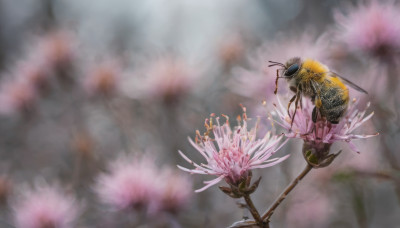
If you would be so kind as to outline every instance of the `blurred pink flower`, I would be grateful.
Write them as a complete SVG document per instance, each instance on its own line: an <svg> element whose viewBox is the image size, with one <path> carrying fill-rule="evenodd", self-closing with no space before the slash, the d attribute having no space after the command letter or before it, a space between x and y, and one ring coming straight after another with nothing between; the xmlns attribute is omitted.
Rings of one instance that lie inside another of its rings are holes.
<svg viewBox="0 0 400 228"><path fill-rule="evenodd" d="M111 164L109 168L109 173L105 173L100 175L97 180L97 184L95 190L102 201L117 210L122 210L130 208L136 209L147 208L154 200L159 198L158 192L155 186L154 181L157 176L156 169L154 162L148 158L141 158L143 159L122 157Z"/></svg>
<svg viewBox="0 0 400 228"><path fill-rule="evenodd" d="M103 174L98 177L95 189L101 200L116 210L137 209L142 209L152 214L165 211L172 212L177 212L185 206L189 200L191 191L191 183L185 176L178 175L167 168L160 169L155 165L154 160L149 157L127 157L125 156L112 163L109 169L109 173Z"/></svg>
<svg viewBox="0 0 400 228"><path fill-rule="evenodd" d="M306 32L301 35L294 35L282 34L276 37L274 41L265 42L249 59L249 69L241 68L235 68L233 72L234 78L229 83L229 88L235 93L258 100L265 100L269 101L274 96L273 92L275 88L276 70L277 69L268 67L268 61L270 60L284 63L290 59L297 56L300 57L305 56L327 63L327 51L328 47L327 37L322 36L317 39L310 32ZM286 85L280 85L278 91L281 95L287 91Z"/></svg>
<svg viewBox="0 0 400 228"><path fill-rule="evenodd" d="M43 61L39 60L35 60L31 60L23 61L19 63L18 63L16 67L12 73L18 81L19 80L24 80L38 90L44 89L48 86L50 73L43 62Z"/></svg>
<svg viewBox="0 0 400 228"><path fill-rule="evenodd" d="M43 58L44 62L48 64L47 67L51 69L55 69L59 67L62 67L69 64L75 56L74 44L72 36L68 32L64 31L55 31L50 33L40 38L38 46L35 52L40 57L38 58Z"/></svg>
<svg viewBox="0 0 400 228"><path fill-rule="evenodd" d="M1 88L0 95L0 113L7 115L18 113L24 113L31 110L37 98L37 94L36 90L33 85L25 80L16 80L15 82L11 82L7 83Z"/></svg>
<svg viewBox="0 0 400 228"><path fill-rule="evenodd" d="M243 39L241 35L237 34L231 34L228 36L224 37L224 38L220 43L218 51L219 57L222 62L227 65L233 63L238 60L243 56L245 47Z"/></svg>
<svg viewBox="0 0 400 228"><path fill-rule="evenodd" d="M192 182L189 178L167 168L163 168L159 176L158 181L160 182L159 186L160 196L160 201L159 210L171 212L177 212L184 208L188 203L192 194Z"/></svg>
<svg viewBox="0 0 400 228"><path fill-rule="evenodd" d="M14 212L15 226L19 228L46 228L50 227L65 228L70 228L75 227L74 224L78 217L81 209L76 200L73 196L67 194L58 187L52 186L41 186L36 188L33 190L28 190L15 200L17 201L12 205Z"/></svg>
<svg viewBox="0 0 400 228"><path fill-rule="evenodd" d="M89 94L109 94L113 92L117 89L117 83L119 76L120 72L120 68L117 63L109 61L110 62L104 62L99 64L93 68L84 82L84 86L86 90Z"/></svg>
<svg viewBox="0 0 400 228"><path fill-rule="evenodd" d="M206 159L207 163L199 165L191 160L180 151L179 152L184 159L196 168L190 169L178 166L182 170L190 173L214 175L219 177L210 181L205 181L206 186L194 192L201 192L224 179L228 184L237 185L246 178L252 169L269 167L279 163L287 158L289 155L279 158L268 159L286 143L278 144L281 140L282 136L275 136L268 132L264 137L257 139L256 134L257 125L248 132L247 125L247 117L245 112L243 115L243 124L237 126L232 132L228 117L226 117L226 123L221 126L219 122L219 117L216 118L217 126L212 125L212 116L210 120L206 119L206 125L208 129L208 133L202 136L198 131L195 140L196 142L189 138L189 140L193 147ZM211 130L214 135L214 139L207 135ZM215 146L214 141L217 143L218 149Z"/></svg>
<svg viewBox="0 0 400 228"><path fill-rule="evenodd" d="M350 105L344 116L339 122L338 124L331 124L325 120L318 120L315 124L311 118L314 106L310 99L303 99L303 108L298 108L292 125L292 121L287 112L287 108L283 106L278 98L278 105L275 105L275 112L280 121L274 121L289 132L284 135L289 138L298 138L303 139L306 143L319 144L331 144L337 141L343 141L347 142L351 149L357 152L359 152L355 145L350 140L367 138L378 135L377 134L371 135L365 135L353 134L354 131L373 116L373 112L364 118L366 110L358 110L354 100ZM290 110L291 117L293 114L294 110Z"/></svg>
<svg viewBox="0 0 400 228"><path fill-rule="evenodd" d="M132 86L128 86L125 90L128 95L135 98L145 98L158 99L168 103L173 102L177 100L188 93L194 88L199 77L199 69L195 69L185 60L181 58L168 56L154 60L153 62L146 63L144 67L135 73L136 77L129 79L136 79L132 82Z"/></svg>
<svg viewBox="0 0 400 228"><path fill-rule="evenodd" d="M346 11L348 11L347 15L336 11L335 18L339 28L338 35L338 39L344 42L350 50L359 50L376 55L384 55L397 53L400 49L400 24L397 22L400 21L400 9L398 4L393 1L378 1L372 0L367 3L358 4L358 7L351 7Z"/></svg>

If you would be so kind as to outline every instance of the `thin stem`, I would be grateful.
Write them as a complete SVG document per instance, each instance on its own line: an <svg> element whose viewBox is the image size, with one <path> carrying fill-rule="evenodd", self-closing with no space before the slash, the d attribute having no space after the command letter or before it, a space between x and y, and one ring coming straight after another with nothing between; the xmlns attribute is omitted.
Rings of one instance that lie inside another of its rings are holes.
<svg viewBox="0 0 400 228"><path fill-rule="evenodd" d="M286 197L297 185L309 172L312 168L312 166L308 164L307 165L305 168L296 178L284 191L276 200L270 208L266 211L262 217L261 216L262 221L266 221L267 225L269 222L269 220L277 207L279 206Z"/></svg>
<svg viewBox="0 0 400 228"><path fill-rule="evenodd" d="M253 203L251 199L249 194L245 194L243 197L245 200L247 204L249 210L255 220L258 224L261 224L262 222L262 220L259 213Z"/></svg>

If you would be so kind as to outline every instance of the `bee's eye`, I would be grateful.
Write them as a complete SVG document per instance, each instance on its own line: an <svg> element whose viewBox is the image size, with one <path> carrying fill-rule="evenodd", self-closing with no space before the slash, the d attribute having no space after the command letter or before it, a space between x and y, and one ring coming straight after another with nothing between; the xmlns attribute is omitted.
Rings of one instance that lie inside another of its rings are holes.
<svg viewBox="0 0 400 228"><path fill-rule="evenodd" d="M285 75L286 76L290 76L294 74L294 73L298 71L299 67L299 66L298 64L294 64L292 65L286 70Z"/></svg>

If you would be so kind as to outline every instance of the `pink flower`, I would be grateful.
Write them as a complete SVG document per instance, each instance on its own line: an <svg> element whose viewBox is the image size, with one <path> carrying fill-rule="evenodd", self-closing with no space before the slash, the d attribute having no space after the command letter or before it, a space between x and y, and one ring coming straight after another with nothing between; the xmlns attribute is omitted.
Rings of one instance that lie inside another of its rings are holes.
<svg viewBox="0 0 400 228"><path fill-rule="evenodd" d="M13 206L14 214L15 226L19 228L45 228L49 227L66 228L72 228L80 213L81 208L79 207L75 198L61 190L60 187L50 186L39 186L33 190L29 190L23 193L16 201Z"/></svg>
<svg viewBox="0 0 400 228"><path fill-rule="evenodd" d="M133 81L127 81L125 90L128 96L135 98L148 98L157 100L161 100L167 103L174 102L191 91L194 87L196 82L199 78L199 70L193 68L185 59L169 56L154 60L144 64L144 66L135 73L136 77L132 77L128 79Z"/></svg>
<svg viewBox="0 0 400 228"><path fill-rule="evenodd" d="M350 140L367 138L378 135L364 135L354 134L353 132L373 116L373 112L364 118L366 110L358 110L355 99L350 105L346 113L339 122L338 124L331 124L324 120L318 120L315 124L311 118L314 106L310 99L303 99L303 108L298 108L294 119L293 123L287 112L287 108L283 106L278 98L278 104L275 108L275 113L278 117L280 121L274 121L285 129L290 131L284 135L289 138L299 138L308 143L319 144L331 144L337 141L342 141L347 142L352 150L359 152L355 145ZM291 116L293 115L294 110L290 110Z"/></svg>
<svg viewBox="0 0 400 228"><path fill-rule="evenodd" d="M187 176L182 175L168 168L163 168L160 173L158 180L159 180L160 201L159 210L171 212L177 212L183 209L188 203L192 194L192 183Z"/></svg>
<svg viewBox="0 0 400 228"><path fill-rule="evenodd" d="M35 53L47 63L47 67L51 69L57 69L58 67L62 67L68 64L72 61L75 56L74 44L72 36L68 33L64 31L54 31L41 38L38 45L37 49Z"/></svg>
<svg viewBox="0 0 400 228"><path fill-rule="evenodd" d="M218 50L219 57L222 63L226 64L227 65L231 64L238 60L242 57L244 53L245 45L242 36L238 34L230 34L228 37L228 35L224 37L220 43Z"/></svg>
<svg viewBox="0 0 400 228"><path fill-rule="evenodd" d="M101 200L106 204L117 210L122 210L130 208L137 209L148 208L151 203L152 205L154 200L159 198L158 192L155 187L155 177L157 177L156 168L154 162L148 158L141 158L143 159L125 157L121 157L111 164L109 168L109 173L105 173L100 175L97 180L97 184L95 190Z"/></svg>
<svg viewBox="0 0 400 228"><path fill-rule="evenodd" d="M282 34L273 41L265 42L249 59L250 69L240 68L233 69L234 76L233 80L229 82L229 88L234 92L244 96L262 101L264 99L268 101L274 96L273 92L275 88L276 69L268 67L268 60L271 60L284 63L291 58L298 56L309 56L309 57L327 63L327 55L328 43L326 37L322 36L317 39L308 32L299 35L293 36L293 34ZM286 86L279 86L278 92L283 93L287 91Z"/></svg>
<svg viewBox="0 0 400 228"><path fill-rule="evenodd" d="M95 190L101 200L116 210L124 210L129 209L144 210L151 214L157 213L165 211L170 212L177 212L183 208L188 202L191 195L191 183L186 177L179 175L167 168L157 168L153 160L149 157L128 157L124 156L112 163L109 169L109 173L101 174L98 178Z"/></svg>
<svg viewBox="0 0 400 228"><path fill-rule="evenodd" d="M37 98L37 94L36 90L33 85L25 80L16 80L18 81L8 83L4 85L0 92L0 113L8 115L16 113L23 113L31 110Z"/></svg>
<svg viewBox="0 0 400 228"><path fill-rule="evenodd" d="M49 71L42 60L34 59L28 59L30 60L23 61L17 64L16 68L15 68L13 73L12 71L13 77L14 75L17 80L24 80L38 90L44 89L48 86L49 80L50 75L51 75Z"/></svg>
<svg viewBox="0 0 400 228"><path fill-rule="evenodd" d="M214 135L214 139L206 134L202 137L198 131L194 142L189 137L189 140L193 147L205 158L207 163L199 165L191 160L180 151L179 152L183 158L196 168L190 169L178 166L181 170L196 174L205 174L219 176L211 181L205 181L206 186L194 192L201 192L224 179L228 184L237 185L247 177L252 169L269 167L279 163L287 158L289 155L279 158L268 159L285 144L283 143L279 145L282 136L272 136L270 132L262 138L257 139L256 134L257 125L248 132L247 125L247 121L246 112L243 115L243 124L238 126L232 130L227 117L226 123L221 126L218 117L216 118L217 126L212 125L212 116L210 120L206 119L206 124L208 132L212 131ZM216 142L216 147L214 142Z"/></svg>
<svg viewBox="0 0 400 228"><path fill-rule="evenodd" d="M359 50L376 55L395 53L399 51L400 47L400 24L397 22L400 21L400 7L392 1L387 1L381 2L373 0L365 4L361 4L357 7L353 7L349 9L347 15L336 11L335 18L339 27L338 36L339 40L343 41L352 50Z"/></svg>
<svg viewBox="0 0 400 228"><path fill-rule="evenodd" d="M113 92L117 89L117 83L120 72L119 65L114 62L104 62L92 68L87 78L84 85L88 93L93 94L109 94Z"/></svg>

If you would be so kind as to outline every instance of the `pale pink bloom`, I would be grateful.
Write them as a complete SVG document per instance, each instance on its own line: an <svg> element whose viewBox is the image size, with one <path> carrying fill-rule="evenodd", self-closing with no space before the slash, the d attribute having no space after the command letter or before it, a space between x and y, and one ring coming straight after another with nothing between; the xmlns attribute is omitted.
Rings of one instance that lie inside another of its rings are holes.
<svg viewBox="0 0 400 228"><path fill-rule="evenodd" d="M224 37L224 38L220 43L219 47L218 52L220 58L223 63L228 64L235 62L243 56L245 47L244 46L244 42L242 37L238 34L231 34L231 35Z"/></svg>
<svg viewBox="0 0 400 228"><path fill-rule="evenodd" d="M152 210L154 206L153 202L158 202L160 196L156 184L156 179L158 175L157 170L155 166L154 161L149 158L127 157L126 156L118 159L110 165L108 173L101 174L97 179L97 185L95 186L95 190L101 201L116 210L135 209L142 209Z"/></svg>
<svg viewBox="0 0 400 228"><path fill-rule="evenodd" d="M336 11L335 18L339 27L338 38L346 44L350 50L361 50L376 55L385 55L398 52L400 48L400 24L398 23L400 20L400 9L398 4L391 1L378 1L372 0L367 3L362 3L355 7L350 7L347 11L347 15Z"/></svg>
<svg viewBox="0 0 400 228"><path fill-rule="evenodd" d="M27 84L28 83L31 83L33 87L34 87L38 90L43 89L49 83L49 79L50 73L43 62L40 60L35 60L31 59L33 60L29 60L18 63L16 67L12 73L18 80L25 80Z"/></svg>
<svg viewBox="0 0 400 228"><path fill-rule="evenodd" d="M189 138L191 144L205 159L207 163L196 164L180 151L179 152L184 159L196 168L190 169L179 166L178 167L184 171L195 174L202 174L219 176L215 179L203 182L206 184L203 188L194 191L199 193L223 180L232 185L237 185L241 181L246 178L252 169L265 168L277 164L286 159L289 155L279 158L268 159L286 143L280 143L282 136L272 135L269 131L263 138L257 138L256 131L257 125L249 131L247 128L247 118L245 113L243 116L243 123L232 129L228 120L221 127L218 116L216 119L217 125L212 125L212 121L206 120L206 124L213 133L214 138L207 135L203 136L197 133L195 142Z"/></svg>
<svg viewBox="0 0 400 228"><path fill-rule="evenodd" d="M81 208L78 204L76 198L63 191L60 187L50 186L39 186L32 190L28 190L18 197L12 206L14 213L15 226L18 228L46 228L50 227L65 228L70 228L75 227L74 225L80 213Z"/></svg>
<svg viewBox="0 0 400 228"><path fill-rule="evenodd" d="M113 162L109 168L109 173L101 174L97 179L97 183L95 190L101 200L106 204L119 211L129 209L141 209L151 214L159 213L165 211L174 213L184 208L189 201L192 189L192 182L186 177L173 171L168 168L157 168L154 160L149 157L131 157L123 156Z"/></svg>
<svg viewBox="0 0 400 228"><path fill-rule="evenodd" d="M40 40L35 54L40 56L39 57L44 59L44 61L48 64L47 66L51 69L64 66L65 64L69 64L75 56L74 44L72 36L68 33L64 31L55 31L43 36Z"/></svg>
<svg viewBox="0 0 400 228"><path fill-rule="evenodd" d="M287 107L282 104L278 98L278 105L275 105L275 113L279 119L276 123L277 123L289 132L284 134L289 138L298 138L302 139L306 142L312 142L315 144L331 144L337 141L342 141L347 142L351 149L357 152L360 152L350 140L367 138L378 135L377 134L371 135L366 135L354 134L353 132L373 116L373 112L365 117L366 110L358 110L357 106L354 101L349 103L349 107L345 114L339 122L338 124L331 124L325 120L317 120L316 124L312 120L312 111L314 106L309 98L303 99L303 108L298 108L293 123L291 117L295 111L292 108L290 111L290 117L287 112Z"/></svg>
<svg viewBox="0 0 400 228"><path fill-rule="evenodd" d="M200 69L196 69L188 62L184 59L177 57L167 56L145 63L144 66L135 73L135 77L131 78L131 86L127 86L125 90L128 95L134 98L147 98L166 101L164 102L172 102L189 93L194 87L199 78L199 73Z"/></svg>
<svg viewBox="0 0 400 228"><path fill-rule="evenodd" d="M324 227L328 224L330 217L334 211L333 210L332 203L329 197L324 193L312 187L308 187L301 189L297 189L296 193L292 196L290 204L288 204L289 208L286 215L288 224L285 224L289 227L309 228L316 227Z"/></svg>
<svg viewBox="0 0 400 228"><path fill-rule="evenodd" d="M176 172L168 168L163 168L160 172L157 183L160 196L159 208L157 209L161 211L176 212L181 210L188 205L190 198L192 195L192 181L188 177Z"/></svg>
<svg viewBox="0 0 400 228"><path fill-rule="evenodd" d="M109 61L110 62L104 62L97 65L92 68L89 74L84 83L84 87L89 94L109 94L113 92L117 89L117 84L119 76L121 70L117 63Z"/></svg>
<svg viewBox="0 0 400 228"><path fill-rule="evenodd" d="M249 61L250 65L248 69L242 68L237 68L233 70L234 78L229 83L229 88L235 93L258 100L264 100L269 101L274 96L273 92L275 88L276 68L270 68L268 62L269 60L284 63L294 57L300 57L305 56L327 63L327 50L329 46L327 40L327 36L322 36L317 39L310 32L306 32L301 35L286 34L282 34L276 37L275 40L265 42L255 53L250 56ZM278 92L283 94L287 91L287 86L281 83L279 86Z"/></svg>
<svg viewBox="0 0 400 228"><path fill-rule="evenodd" d="M31 83L25 80L16 80L15 82L11 82L7 83L1 88L0 95L0 112L7 115L17 113L29 111L33 106L37 98L37 94L36 90Z"/></svg>

